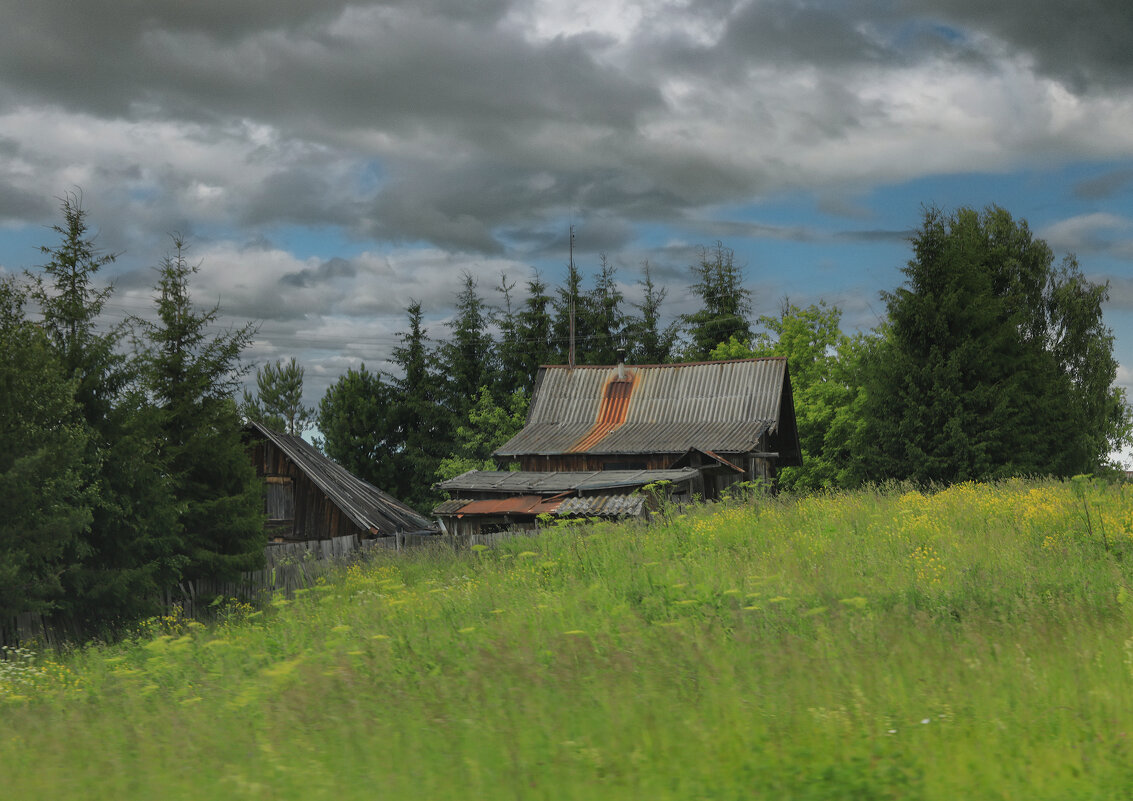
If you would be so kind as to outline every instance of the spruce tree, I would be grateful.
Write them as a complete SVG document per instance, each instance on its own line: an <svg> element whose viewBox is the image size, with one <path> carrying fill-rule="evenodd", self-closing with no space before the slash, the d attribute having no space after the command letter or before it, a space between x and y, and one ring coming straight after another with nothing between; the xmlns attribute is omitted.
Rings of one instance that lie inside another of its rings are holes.
<svg viewBox="0 0 1133 801"><path fill-rule="evenodd" d="M61 613L80 623L109 622L155 612L158 592L178 577L177 514L170 478L162 466L159 451L160 428L158 414L144 393L139 365L125 353L123 327L101 330L98 321L111 289L95 287L96 274L115 258L96 249L79 196L72 194L60 200L64 223L53 227L61 241L55 246L40 249L49 257L40 274L32 274L32 295L43 315L43 328L65 374L75 382L78 413L90 431L85 458L91 477L92 523L70 557L71 565L61 577L66 597Z"/></svg>
<svg viewBox="0 0 1133 801"><path fill-rule="evenodd" d="M619 348L625 347L626 318L621 306L624 298L616 280L616 269L603 252L600 256L600 267L595 279L595 286L589 294L587 306L591 315L590 338L587 343L585 363L598 365L613 364L617 362Z"/></svg>
<svg viewBox="0 0 1133 801"><path fill-rule="evenodd" d="M669 361L676 337L676 328L675 324L663 329L660 322L662 305L667 295L667 287L657 287L652 278L652 271L649 263L646 259L642 264L642 277L638 282L642 289L642 302L633 304L639 314L630 316L626 324L628 358L635 364L661 364Z"/></svg>
<svg viewBox="0 0 1133 801"><path fill-rule="evenodd" d="M951 215L929 208L913 241L914 255L905 268L906 284L884 297L890 314L885 338L866 360L863 427L857 453L864 479L900 478L944 482L1018 475L1068 475L1092 471L1101 465L1109 451L1128 439L1130 411L1120 391L1113 387L1116 370L1112 334L1101 321L1106 286L1088 283L1071 257L1055 269L1050 248L1002 208L990 207L981 213L965 207Z"/></svg>
<svg viewBox="0 0 1133 801"><path fill-rule="evenodd" d="M24 317L25 292L9 278L0 280L0 442L4 443L0 456L0 629L19 613L32 612L49 615L64 602L62 576L69 570L92 519L91 466L87 459L89 432L74 401L75 384L66 377L43 331Z"/></svg>
<svg viewBox="0 0 1133 801"><path fill-rule="evenodd" d="M157 322L140 322L146 334L145 366L147 383L160 413L162 462L172 481L178 506L179 555L183 558L182 575L191 579L236 580L240 573L262 565L264 541L262 489L243 441L241 419L233 397L246 370L239 362L256 329L252 324L211 334L220 309L195 310L190 295L189 280L199 267L186 262L184 240L174 236L174 252L161 263L156 291Z"/></svg>
<svg viewBox="0 0 1133 801"><path fill-rule="evenodd" d="M497 290L503 298L503 307L496 310L496 318L499 331L499 340L496 347L497 357L497 369L492 394L494 399L505 398L523 387L525 371L525 346L520 337L520 324L519 313L513 301L515 282L508 282L506 276L502 275Z"/></svg>
<svg viewBox="0 0 1133 801"><path fill-rule="evenodd" d="M491 314L487 304L477 290L477 284L473 276L467 272L462 275L462 288L457 296L455 314L452 320L447 323L451 336L438 347L437 361L443 380L443 401L452 418L458 420L465 418L481 387L494 388L497 380L496 361L496 350L490 330Z"/></svg>
<svg viewBox="0 0 1133 801"><path fill-rule="evenodd" d="M393 379L395 398L390 413L398 438L396 449L397 479L395 488L387 491L426 515L439 497L431 488L440 461L451 449L451 416L443 402L442 386L423 326L423 317L420 301L413 301L407 310L409 330L400 335L401 343L393 352L391 361L400 369L401 375Z"/></svg>
<svg viewBox="0 0 1133 801"><path fill-rule="evenodd" d="M734 337L741 341L750 340L751 292L743 286L743 269L735 263L733 250L724 246L720 241L711 247L698 250L698 262L690 268L695 280L692 290L702 303L696 312L682 316L688 338L684 359L693 361L707 359L714 348Z"/></svg>
<svg viewBox="0 0 1133 801"><path fill-rule="evenodd" d="M594 335L593 318L590 295L582 290L582 274L576 264L568 265L568 271L563 284L556 291L553 307L552 339L556 363L568 365L571 351L571 320L573 311L574 364L586 364L588 353Z"/></svg>
<svg viewBox="0 0 1133 801"><path fill-rule="evenodd" d="M551 315L551 298L547 293L548 286L534 269L526 286L527 294L523 306L517 316L516 337L521 349L521 374L518 385L529 397L532 393L539 366L557 362L557 354L553 340L553 323Z"/></svg>

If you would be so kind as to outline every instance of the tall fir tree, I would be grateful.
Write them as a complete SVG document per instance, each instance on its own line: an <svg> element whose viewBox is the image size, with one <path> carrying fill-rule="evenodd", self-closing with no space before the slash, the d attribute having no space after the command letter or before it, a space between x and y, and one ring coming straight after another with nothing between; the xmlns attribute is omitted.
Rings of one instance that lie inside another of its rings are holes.
<svg viewBox="0 0 1133 801"><path fill-rule="evenodd" d="M51 615L64 601L64 588L61 577L67 572L92 519L91 468L87 458L89 432L74 402L75 385L64 373L43 331L25 317L25 290L9 278L0 280L0 440L4 446L0 454L0 630L19 613L31 612Z"/></svg>
<svg viewBox="0 0 1133 801"><path fill-rule="evenodd" d="M947 482L1017 475L1067 475L1095 470L1110 451L1129 439L1131 413L1120 390L1113 386L1116 370L1112 335L1101 320L1106 287L1085 281L1072 257L1055 269L1050 248L1002 208L990 207L981 212L965 207L952 214L929 208L913 241L913 257L904 269L906 284L884 296L890 316L884 339L866 361L862 432L857 451L862 479L906 478L926 482Z"/></svg>
<svg viewBox="0 0 1133 801"><path fill-rule="evenodd" d="M552 340L557 364L570 364L572 341L574 349L574 364L585 364L594 334L591 295L583 290L583 275L577 265L572 262L568 267L564 282L556 291L553 304Z"/></svg>
<svg viewBox="0 0 1133 801"><path fill-rule="evenodd" d="M506 275L501 275L500 282L496 289L503 301L502 307L496 309L496 316L499 338L496 346L497 360L496 376L492 391L493 399L505 398L523 386L525 370L525 347L520 338L520 312L513 299L516 284L507 280Z"/></svg>
<svg viewBox="0 0 1133 801"><path fill-rule="evenodd" d="M688 339L684 354L685 360L706 360L714 348L734 337L740 341L750 340L751 291L743 286L744 277L743 268L735 263L734 251L718 241L713 246L698 250L698 260L690 269L694 278L693 293L700 298L700 308L695 312L682 316Z"/></svg>
<svg viewBox="0 0 1133 801"><path fill-rule="evenodd" d="M662 364L670 360L676 336L676 324L661 328L662 305L667 295L667 288L658 286L653 282L651 265L646 259L642 264L642 277L638 282L642 291L642 302L632 304L638 313L629 317L626 324L628 357L634 364Z"/></svg>
<svg viewBox="0 0 1133 801"><path fill-rule="evenodd" d="M218 307L198 311L191 301L189 280L199 267L187 262L184 240L174 236L173 253L161 263L156 291L156 322L139 321L146 335L145 372L149 389L160 412L163 466L172 480L179 511L181 574L190 579L236 580L245 571L259 568L263 561L264 535L262 489L243 441L241 419L233 397L246 370L239 362L256 329L253 324L212 334L219 312Z"/></svg>
<svg viewBox="0 0 1133 801"><path fill-rule="evenodd" d="M71 193L60 200L64 223L53 227L61 240L53 247L44 246L41 251L49 258L42 275L32 274L32 295L43 315L43 327L66 375L75 382L79 415L91 431L85 458L92 477L92 523L71 557L72 566L61 578L67 596L60 612L79 623L106 623L154 612L158 591L178 576L177 513L171 480L160 461L160 423L158 414L145 395L137 362L125 355L123 328L100 331L98 319L111 291L94 286L98 271L115 260L113 255L100 253L94 244L79 196Z"/></svg>
<svg viewBox="0 0 1133 801"><path fill-rule="evenodd" d="M619 349L625 346L627 320L622 308L624 297L616 281L616 268L609 260L606 254L602 252L598 272L595 277L595 286L589 294L587 306L591 314L590 338L587 344L585 363L600 365L617 363Z"/></svg>
<svg viewBox="0 0 1133 801"><path fill-rule="evenodd" d="M443 381L443 402L454 420L464 419L475 400L481 387L495 388L497 382L496 349L490 329L492 323L491 311L478 291L475 278L467 272L462 275L462 287L456 298L455 316L447 324L450 334L448 339L440 343L437 354L437 360Z"/></svg>
<svg viewBox="0 0 1133 801"><path fill-rule="evenodd" d="M526 286L527 292L522 309L517 314L516 337L521 349L521 377L519 386L530 398L539 366L555 363L557 355L553 337L553 321L551 313L551 297L547 294L548 286L534 269Z"/></svg>
<svg viewBox="0 0 1133 801"><path fill-rule="evenodd" d="M400 336L401 344L393 350L391 362L400 369L401 375L393 378L396 399L389 413L398 436L396 452L397 482L392 494L427 515L439 497L431 488L440 461L451 449L453 420L443 401L442 384L437 372L423 323L423 316L420 301L413 301L407 309L409 328Z"/></svg>

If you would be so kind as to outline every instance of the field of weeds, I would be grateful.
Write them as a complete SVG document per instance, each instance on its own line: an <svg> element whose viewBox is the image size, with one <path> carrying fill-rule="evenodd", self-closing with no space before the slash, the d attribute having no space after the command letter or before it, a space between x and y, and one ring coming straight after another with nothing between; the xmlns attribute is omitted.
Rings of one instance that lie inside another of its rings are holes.
<svg viewBox="0 0 1133 801"><path fill-rule="evenodd" d="M0 663L0 772L4 798L19 799L686 799L785 799L1128 798L1133 791L1133 488L1081 481L959 485L939 492L874 491L701 508L643 525L575 525L485 550L380 556L290 599L257 609L232 602L220 623L208 627L173 616L149 621L135 639L60 655L21 650Z"/></svg>

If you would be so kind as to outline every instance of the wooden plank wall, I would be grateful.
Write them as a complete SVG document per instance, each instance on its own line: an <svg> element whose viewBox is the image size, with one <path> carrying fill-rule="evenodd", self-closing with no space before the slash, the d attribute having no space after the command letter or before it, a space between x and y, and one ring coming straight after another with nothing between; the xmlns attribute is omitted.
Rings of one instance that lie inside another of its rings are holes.
<svg viewBox="0 0 1133 801"><path fill-rule="evenodd" d="M163 592L159 602L167 614L179 606L185 618L214 619L216 610L208 605L216 596L258 602L280 593L289 598L299 589L313 586L319 577L335 569L349 559L373 550L399 551L422 547L445 547L447 539L434 535L400 534L395 536L361 539L355 535L293 543L271 543L265 549L265 568L243 574L239 582L222 582L203 580L184 582ZM65 642L83 641L82 633L52 622L37 614L26 613L0 626L0 646L16 647L21 643L43 643L55 649Z"/></svg>

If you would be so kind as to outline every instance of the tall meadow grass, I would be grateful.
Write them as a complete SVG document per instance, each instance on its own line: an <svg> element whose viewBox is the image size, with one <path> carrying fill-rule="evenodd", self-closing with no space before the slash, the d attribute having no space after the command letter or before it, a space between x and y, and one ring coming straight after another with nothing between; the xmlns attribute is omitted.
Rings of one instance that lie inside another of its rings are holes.
<svg viewBox="0 0 1133 801"><path fill-rule="evenodd" d="M898 488L692 509L653 524L569 526L488 549L378 556L304 592L258 609L232 602L220 623L207 627L175 616L149 621L134 639L111 646L89 646L64 655L22 652L0 663L0 795L6 798L459 799L751 799L1129 798L1133 789L1133 492L1121 486L1014 481L991 485L965 484L930 493Z"/></svg>

